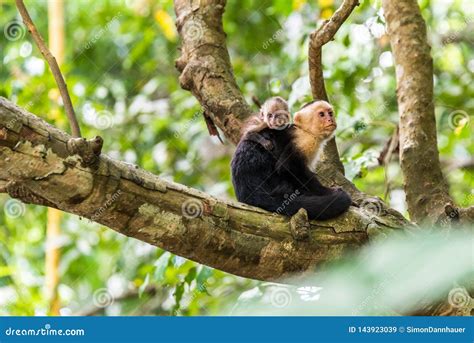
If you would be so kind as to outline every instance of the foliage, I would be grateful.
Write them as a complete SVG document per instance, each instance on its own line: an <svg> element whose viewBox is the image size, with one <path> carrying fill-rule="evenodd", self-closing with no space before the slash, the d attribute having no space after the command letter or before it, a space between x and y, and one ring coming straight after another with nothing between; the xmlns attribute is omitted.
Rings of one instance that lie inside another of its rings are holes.
<svg viewBox="0 0 474 343"><path fill-rule="evenodd" d="M137 164L154 173L220 197L234 198L228 165L234 147L209 137L196 99L180 88L174 62L178 55L179 40L174 25L175 19L171 0L113 1L89 3L69 1L66 6L66 59L62 66L85 137L100 135L105 139L104 152L113 157ZM96 314L173 314L184 315L213 314L232 305L242 292L257 286L257 282L240 278L196 264L67 214L63 219L60 244L62 248L60 293L63 314L79 313L89 306L98 307ZM379 1L365 1L356 10L331 43L324 48L325 77L329 95L338 113L338 143L347 174L362 191L383 197L389 184L388 200L395 208L405 212L401 174L395 156L388 167L378 166L376 158L397 124L394 69ZM307 36L316 26L318 18L328 18L337 7L333 0L308 1L304 0L263 2L229 0L224 18L227 43L238 83L249 102L254 94L261 99L277 94L289 98L292 112L310 98L307 70ZM474 12L468 0L437 2L424 0L420 3L428 26L435 66L436 110L441 158L447 168L474 155L471 114L474 108L474 62L472 41L444 44L440 37L465 30L474 20ZM48 300L44 293L44 269L46 209L17 203L5 196L0 196L4 211L0 212L0 314L34 315L48 313ZM60 128L68 130L68 124L60 103L53 77L28 33L20 24L20 36L8 36L6 28L19 18L13 1L1 3L1 45L0 95L8 98ZM448 177L453 197L464 206L474 203L473 169L449 169ZM26 1L27 6L40 31L47 36L47 2ZM123 300L116 300L132 289L138 293ZM105 288L108 299L105 305L98 298Z"/></svg>
<svg viewBox="0 0 474 343"><path fill-rule="evenodd" d="M439 301L446 301L456 309L468 306L471 300L466 290L462 285L472 285L474 281L474 269L472 263L472 249L474 242L474 235L468 230L460 230L444 231L439 228L432 229L424 228L404 235L396 235L373 242L356 253L321 270L304 280L293 280L293 286L273 284L262 284L242 294L230 313L236 315L394 315L415 313L428 304L433 304ZM457 279L460 284L452 282ZM446 245L448 239L450 244Z"/></svg>

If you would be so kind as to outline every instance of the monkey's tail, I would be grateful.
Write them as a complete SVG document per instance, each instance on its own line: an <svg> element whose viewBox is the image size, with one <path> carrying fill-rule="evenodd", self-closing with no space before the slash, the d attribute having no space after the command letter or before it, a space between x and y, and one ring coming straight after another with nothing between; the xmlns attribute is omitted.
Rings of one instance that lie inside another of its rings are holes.
<svg viewBox="0 0 474 343"><path fill-rule="evenodd" d="M324 220L336 217L342 214L348 209L352 202L351 197L342 189L331 194L322 196L302 194L293 199L283 199L279 201L275 199L268 199L267 206L259 206L265 209L282 214L290 216L294 215L301 207L307 210L309 219L313 219Z"/></svg>

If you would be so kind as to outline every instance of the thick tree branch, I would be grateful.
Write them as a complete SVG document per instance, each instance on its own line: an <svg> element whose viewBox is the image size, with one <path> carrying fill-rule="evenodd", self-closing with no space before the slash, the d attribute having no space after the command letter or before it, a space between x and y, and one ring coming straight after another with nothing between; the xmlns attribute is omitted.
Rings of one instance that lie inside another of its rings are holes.
<svg viewBox="0 0 474 343"><path fill-rule="evenodd" d="M178 0L174 2L176 17L176 25L183 42L181 56L176 62L176 67L181 73L179 80L183 89L190 90L217 125L234 144L239 141L241 134L240 130L241 122L251 114L251 110L242 95L234 78L229 56L225 42L226 37L222 25L222 16L225 5L225 0L204 0L198 1Z"/></svg>
<svg viewBox="0 0 474 343"><path fill-rule="evenodd" d="M92 168L84 164L81 156L72 154L68 147L71 137L4 99L0 97L0 130L5 133L0 137L0 184L12 196L25 202L49 206L84 217L109 227L123 234L160 247L173 253L209 266L234 274L259 280L275 280L297 273L303 274L341 257L348 251L359 247L366 243L370 237L402 228L406 221L397 221L362 208L353 208L341 217L326 221L312 221L310 227L310 239L306 241L295 241L290 230L290 218L270 213L257 208L238 203L219 200L199 191L166 181L129 164L113 160L102 154L98 159L96 167Z"/></svg>
<svg viewBox="0 0 474 343"><path fill-rule="evenodd" d="M401 0L397 1L383 0L383 6L396 67L397 91L400 119L400 154L401 168L403 173L408 210L413 220L417 222L427 221L432 222L444 213L446 204L452 204L447 184L441 170L437 145L436 126L434 112L433 89L433 64L426 34L426 27L416 0Z"/></svg>
<svg viewBox="0 0 474 343"><path fill-rule="evenodd" d="M50 68L60 92L64 105L65 110L71 127L71 132L74 137L81 137L80 129L74 110L67 87L57 62L45 43L41 35L34 24L22 0L16 0L16 5L24 22L32 36L40 51L46 60Z"/></svg>

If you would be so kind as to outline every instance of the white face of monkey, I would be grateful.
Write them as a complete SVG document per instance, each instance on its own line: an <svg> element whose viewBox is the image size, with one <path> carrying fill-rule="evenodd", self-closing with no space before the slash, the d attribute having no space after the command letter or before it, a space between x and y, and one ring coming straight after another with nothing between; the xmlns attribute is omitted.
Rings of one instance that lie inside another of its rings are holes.
<svg viewBox="0 0 474 343"><path fill-rule="evenodd" d="M303 108L295 114L294 120L294 124L310 132L314 135L323 139L329 138L334 132L337 126L334 115L333 107L326 101L317 101Z"/></svg>
<svg viewBox="0 0 474 343"><path fill-rule="evenodd" d="M264 120L267 125L270 129L274 129L281 130L286 128L290 124L291 120L291 116L288 110L288 106L285 100L279 97L271 98L264 103L260 112L261 119Z"/></svg>

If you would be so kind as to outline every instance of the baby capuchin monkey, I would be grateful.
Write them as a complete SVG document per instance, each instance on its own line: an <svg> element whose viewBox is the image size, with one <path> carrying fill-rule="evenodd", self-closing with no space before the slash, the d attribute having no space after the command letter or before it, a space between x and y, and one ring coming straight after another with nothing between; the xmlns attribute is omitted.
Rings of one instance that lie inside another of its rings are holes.
<svg viewBox="0 0 474 343"><path fill-rule="evenodd" d="M273 145L271 141L267 139L260 134L261 131L267 128L274 130L281 130L285 129L290 125L291 119L291 115L289 111L288 104L282 97L277 96L269 98L265 101L260 110L258 115L252 116L244 125L244 130L243 139L250 140L260 144L267 150L273 149Z"/></svg>
<svg viewBox="0 0 474 343"><path fill-rule="evenodd" d="M260 207L266 210L291 216L297 213L300 208L307 209L308 219L318 219L323 220L336 217L345 212L351 204L351 197L343 190L339 188L331 188L323 186L311 169L318 160L321 150L328 140L332 138L337 127L332 106L324 101L313 101L302 107L294 116L294 124L282 130L276 130L268 128L263 129L259 133L263 138L270 141L273 147L271 151L254 141L242 139L238 145L231 164L232 170L232 180L237 198L241 202Z"/></svg>

